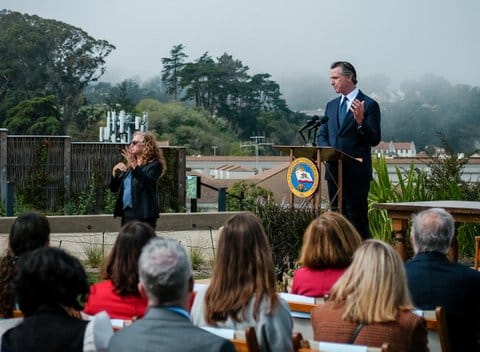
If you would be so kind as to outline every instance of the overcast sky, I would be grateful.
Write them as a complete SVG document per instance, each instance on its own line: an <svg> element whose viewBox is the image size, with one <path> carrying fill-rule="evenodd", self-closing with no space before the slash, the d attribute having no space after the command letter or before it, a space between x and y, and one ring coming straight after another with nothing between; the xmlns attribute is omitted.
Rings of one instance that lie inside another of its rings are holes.
<svg viewBox="0 0 480 352"><path fill-rule="evenodd" d="M340 1L324 0L81 0L0 0L0 9L7 9L62 21L81 28L97 39L107 40L117 48L107 59L107 71L103 80L116 83L127 78L137 77L143 80L159 74L162 68L161 58L168 56L173 45L184 44L190 61L195 60L206 51L215 58L226 52L250 67L250 74L265 72L272 74L274 80L280 81L294 76L317 75L321 80L327 77L330 63L338 59L351 61L358 70L360 87L362 76L385 73L396 82L406 79L415 79L427 73L445 77L451 82L480 86L480 44L478 24L480 0L346 0Z"/></svg>

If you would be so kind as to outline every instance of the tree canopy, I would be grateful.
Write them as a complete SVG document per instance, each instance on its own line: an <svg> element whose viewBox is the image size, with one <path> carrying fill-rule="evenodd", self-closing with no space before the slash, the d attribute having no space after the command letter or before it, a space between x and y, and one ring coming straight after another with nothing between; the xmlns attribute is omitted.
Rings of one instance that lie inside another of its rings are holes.
<svg viewBox="0 0 480 352"><path fill-rule="evenodd" d="M32 16L2 9L0 13L0 115L5 117L5 112L14 107L22 101L38 97L54 96L56 104L61 111L61 130L65 131L67 125L73 117L76 111L83 103L82 91L89 83L97 80L105 72L105 58L115 47L106 41L94 39L81 29L59 21Z"/></svg>

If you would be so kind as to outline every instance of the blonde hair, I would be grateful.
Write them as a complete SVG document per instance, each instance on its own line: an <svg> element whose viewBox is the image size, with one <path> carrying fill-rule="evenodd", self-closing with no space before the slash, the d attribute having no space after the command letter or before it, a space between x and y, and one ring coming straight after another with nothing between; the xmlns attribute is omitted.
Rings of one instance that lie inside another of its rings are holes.
<svg viewBox="0 0 480 352"><path fill-rule="evenodd" d="M344 216L337 212L329 211L322 214L310 223L305 231L299 260L299 264L308 268L318 270L328 268L345 268L350 265L354 252L362 244L362 239L358 232L354 227Z"/></svg>
<svg viewBox="0 0 480 352"><path fill-rule="evenodd" d="M145 164L154 161L159 161L162 167L162 171L160 176L163 176L167 170L166 165L166 161L162 151L159 147L155 135L151 132L135 132L134 135L139 135L143 137L143 142L144 146L143 151L141 156Z"/></svg>
<svg viewBox="0 0 480 352"><path fill-rule="evenodd" d="M342 316L344 320L367 323L395 321L399 311L412 309L413 307L408 289L404 265L400 257L390 245L378 240L367 240L355 251L353 262L343 275L332 288L330 300L338 304L345 304L345 310Z"/></svg>
<svg viewBox="0 0 480 352"><path fill-rule="evenodd" d="M269 312L276 308L278 301L272 254L269 243L262 224L258 218L252 213L247 212L236 215L229 219L221 229L218 244L216 262L211 282L206 292L205 299L205 319L208 324L214 324L218 321L225 321L230 317L238 322L244 320L246 308L251 300L255 299L253 310L254 319L258 318L260 303L264 297L269 301Z"/></svg>

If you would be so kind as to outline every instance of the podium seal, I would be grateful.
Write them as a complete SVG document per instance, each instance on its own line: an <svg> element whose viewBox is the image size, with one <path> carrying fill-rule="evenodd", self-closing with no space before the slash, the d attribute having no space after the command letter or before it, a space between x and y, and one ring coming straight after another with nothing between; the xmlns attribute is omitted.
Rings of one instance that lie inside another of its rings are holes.
<svg viewBox="0 0 480 352"><path fill-rule="evenodd" d="M292 193L298 197L305 198L310 196L317 190L319 182L319 174L318 170L316 166L310 159L301 157L303 158L297 158L291 162L287 171L287 181L289 188Z"/></svg>

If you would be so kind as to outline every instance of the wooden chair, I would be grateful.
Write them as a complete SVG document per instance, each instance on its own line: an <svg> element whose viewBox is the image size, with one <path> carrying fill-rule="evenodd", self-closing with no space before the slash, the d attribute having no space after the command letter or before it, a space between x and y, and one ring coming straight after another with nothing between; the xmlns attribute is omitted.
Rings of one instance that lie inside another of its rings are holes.
<svg viewBox="0 0 480 352"><path fill-rule="evenodd" d="M234 345L237 352L259 352L260 350L257 339L255 329L254 327L249 327L242 331L235 331L235 335L233 339L230 340Z"/></svg>
<svg viewBox="0 0 480 352"><path fill-rule="evenodd" d="M209 332L230 340L233 344L237 352L259 352L260 350L254 327L249 327L244 330L238 330L221 328L217 328L206 326L202 326L201 328Z"/></svg>
<svg viewBox="0 0 480 352"><path fill-rule="evenodd" d="M292 336L292 340L293 352L298 352L299 350L302 346L301 346L303 338L302 334L298 332L294 332Z"/></svg>
<svg viewBox="0 0 480 352"><path fill-rule="evenodd" d="M318 352L343 351L348 352L361 351L365 351L365 347L367 352L393 352L389 344L385 343L380 347L373 347L357 345L346 344L340 343L334 343L308 340L308 341L303 340L302 345L307 347L299 348L298 352Z"/></svg>
<svg viewBox="0 0 480 352"><path fill-rule="evenodd" d="M475 236L475 253L473 261L474 261L473 265L475 270L478 270L478 264L480 260L480 236Z"/></svg>
<svg viewBox="0 0 480 352"><path fill-rule="evenodd" d="M452 352L451 348L446 317L444 307L438 306L435 310L429 311L430 310L423 311L423 317L425 318L427 325L427 329L437 332L442 352Z"/></svg>
<svg viewBox="0 0 480 352"><path fill-rule="evenodd" d="M14 309L13 312L13 318L19 318L24 317L23 312L19 309Z"/></svg>

